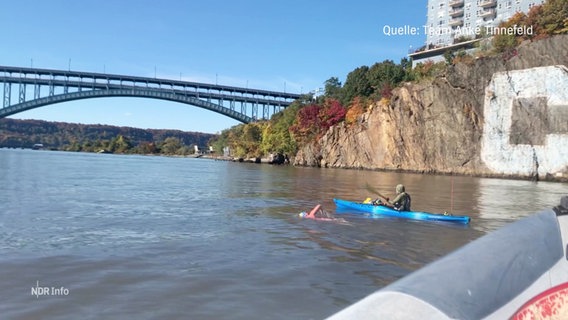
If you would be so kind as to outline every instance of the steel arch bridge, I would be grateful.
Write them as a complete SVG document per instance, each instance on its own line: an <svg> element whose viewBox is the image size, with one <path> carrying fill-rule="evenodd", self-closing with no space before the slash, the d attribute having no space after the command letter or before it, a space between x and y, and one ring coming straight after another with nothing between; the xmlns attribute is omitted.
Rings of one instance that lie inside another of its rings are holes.
<svg viewBox="0 0 568 320"><path fill-rule="evenodd" d="M244 123L248 123L263 119L269 119L271 115L284 109L301 96L300 94L255 89L175 80L111 74L45 69L0 66L0 81L3 85L3 101L0 110L0 119L28 110L62 102L101 97L139 97L166 100L187 104L219 113Z"/></svg>

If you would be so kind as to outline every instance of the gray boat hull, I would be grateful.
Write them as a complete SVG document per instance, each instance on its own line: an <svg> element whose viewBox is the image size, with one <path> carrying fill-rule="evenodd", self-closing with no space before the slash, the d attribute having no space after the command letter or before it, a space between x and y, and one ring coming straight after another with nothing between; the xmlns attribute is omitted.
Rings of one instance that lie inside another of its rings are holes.
<svg viewBox="0 0 568 320"><path fill-rule="evenodd" d="M372 294L330 317L334 320L351 319L510 319L530 300L553 288L568 284L568 261L567 257L568 231L568 215L563 214L568 206L568 197L563 197L561 206L541 212L508 225L472 242L442 258ZM568 288L561 299L567 302L556 306L556 313L568 312Z"/></svg>

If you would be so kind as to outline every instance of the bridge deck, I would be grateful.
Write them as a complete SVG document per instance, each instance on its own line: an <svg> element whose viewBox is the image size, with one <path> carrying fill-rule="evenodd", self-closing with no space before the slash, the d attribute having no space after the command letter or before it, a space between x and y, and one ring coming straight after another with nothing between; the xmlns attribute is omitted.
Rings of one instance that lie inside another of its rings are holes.
<svg viewBox="0 0 568 320"><path fill-rule="evenodd" d="M5 66L0 66L0 72L7 74L14 78L28 78L28 75L32 76L31 80L35 76L48 76L54 79L58 77L63 77L67 79L74 78L79 79L79 82L103 83L116 82L131 82L135 85L142 86L156 86L160 87L164 86L190 88L204 90L214 90L218 92L224 92L253 95L268 96L276 98L297 99L301 97L301 94L265 90L213 84L174 80L170 79L143 77L123 75L100 73L46 69L29 68Z"/></svg>

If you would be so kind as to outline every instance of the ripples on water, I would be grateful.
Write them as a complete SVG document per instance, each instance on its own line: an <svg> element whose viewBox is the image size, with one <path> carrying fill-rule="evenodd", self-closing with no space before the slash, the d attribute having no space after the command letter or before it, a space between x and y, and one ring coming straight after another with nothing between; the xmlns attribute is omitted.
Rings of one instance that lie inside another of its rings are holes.
<svg viewBox="0 0 568 320"><path fill-rule="evenodd" d="M0 291L0 315L15 319L83 318L254 319L316 319L325 317L389 283L502 225L558 203L566 184L455 177L418 175L349 170L332 170L231 163L197 159L127 156L0 149L0 277L3 285ZM325 209L335 214L332 197L360 200L370 196L364 188L367 182L392 197L395 184L404 183L413 197L413 208L433 212L449 211L472 216L471 226L430 223L389 218L368 219L360 215L342 214L343 224L298 219L297 213L322 202ZM64 296L33 296L30 289L39 286L67 287L69 294Z"/></svg>

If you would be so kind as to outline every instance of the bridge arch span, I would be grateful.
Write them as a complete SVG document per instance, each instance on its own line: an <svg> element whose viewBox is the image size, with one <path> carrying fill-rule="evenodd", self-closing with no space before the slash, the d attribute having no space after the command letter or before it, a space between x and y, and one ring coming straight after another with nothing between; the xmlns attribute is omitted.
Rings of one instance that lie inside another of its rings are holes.
<svg viewBox="0 0 568 320"><path fill-rule="evenodd" d="M62 102L99 97L139 97L166 100L198 107L224 115L240 122L247 123L262 119L269 119L271 115L283 110L295 100L304 97L299 94L222 85L154 78L64 70L26 68L18 67L0 66L0 83L3 87L3 97L0 109L0 118L28 110Z"/></svg>
<svg viewBox="0 0 568 320"><path fill-rule="evenodd" d="M14 114L49 105L58 103L67 102L84 99L108 97L134 97L147 98L171 101L191 105L215 112L229 117L235 120L245 123L249 123L255 120L251 117L221 105L193 97L181 95L176 93L149 89L132 88L130 89L120 89L98 90L80 91L54 95L23 102L4 108L0 109L0 118L6 117Z"/></svg>

